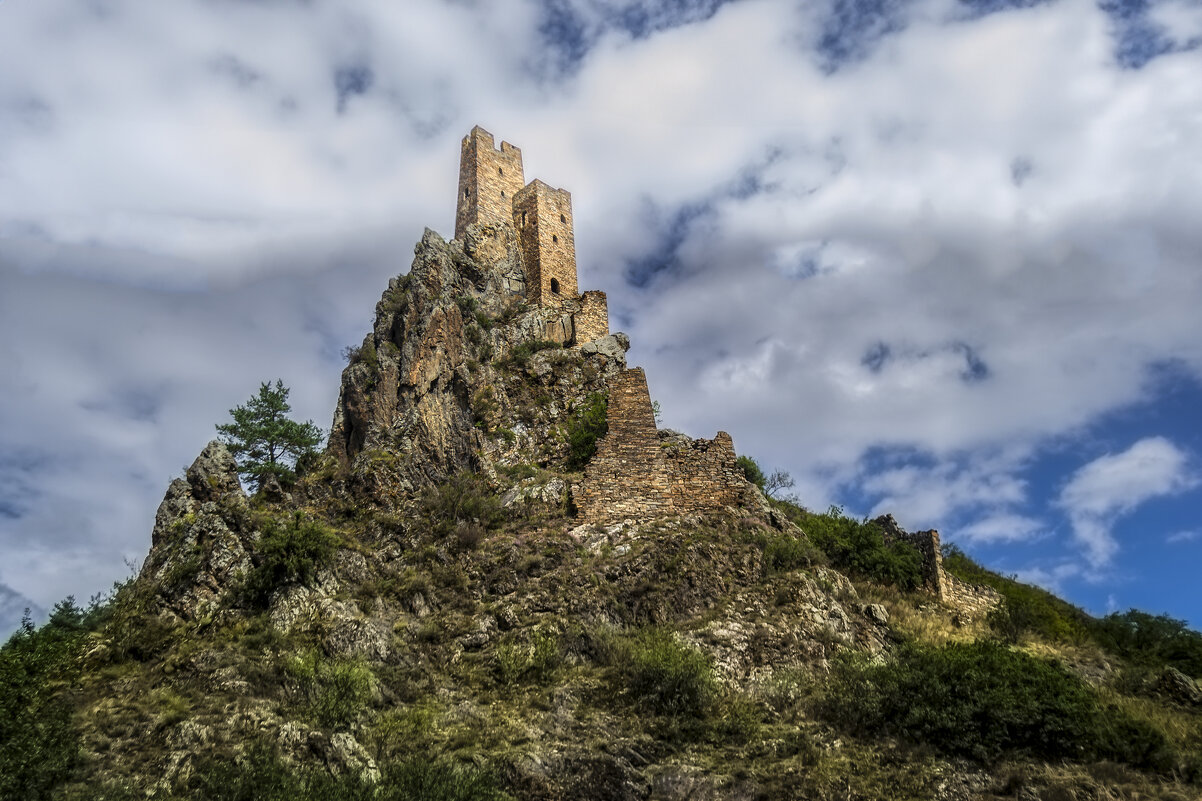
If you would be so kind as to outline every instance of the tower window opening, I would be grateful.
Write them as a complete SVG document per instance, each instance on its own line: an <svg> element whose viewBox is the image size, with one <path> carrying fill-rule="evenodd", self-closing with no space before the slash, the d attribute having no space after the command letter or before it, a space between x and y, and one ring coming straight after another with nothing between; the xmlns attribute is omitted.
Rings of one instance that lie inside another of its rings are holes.
<svg viewBox="0 0 1202 801"><path fill-rule="evenodd" d="M498 173L499 175L503 175L503 169L500 167L498 167Z"/></svg>
<svg viewBox="0 0 1202 801"><path fill-rule="evenodd" d="M501 190L500 195L502 198L505 197L505 191L503 190Z"/></svg>
<svg viewBox="0 0 1202 801"><path fill-rule="evenodd" d="M557 235L553 235L552 237L553 243L557 243L558 242L558 238Z"/></svg>
<svg viewBox="0 0 1202 801"><path fill-rule="evenodd" d="M527 224L527 212L523 211L521 217L521 224L524 228Z"/></svg>
<svg viewBox="0 0 1202 801"><path fill-rule="evenodd" d="M564 214L560 214L560 222L566 224L566 218Z"/></svg>
<svg viewBox="0 0 1202 801"><path fill-rule="evenodd" d="M469 197L470 193L469 189L465 187L464 192L464 197L467 198Z"/></svg>
<svg viewBox="0 0 1202 801"><path fill-rule="evenodd" d="M560 291L559 283L556 278L552 278L550 282L550 287L552 294L558 295Z"/></svg>

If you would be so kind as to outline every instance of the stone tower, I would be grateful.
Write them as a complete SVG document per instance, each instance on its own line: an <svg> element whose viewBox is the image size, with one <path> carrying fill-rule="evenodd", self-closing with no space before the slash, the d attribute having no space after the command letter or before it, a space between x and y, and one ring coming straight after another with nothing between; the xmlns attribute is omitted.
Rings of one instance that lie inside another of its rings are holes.
<svg viewBox="0 0 1202 801"><path fill-rule="evenodd" d="M455 238L462 240L470 224L512 225L517 237L526 286L526 298L531 304L568 312L573 317L568 338L580 344L608 335L608 315L605 294L596 290L579 294L570 192L536 180L525 185L521 150L505 141L497 149L493 134L477 125L462 141Z"/></svg>
<svg viewBox="0 0 1202 801"><path fill-rule="evenodd" d="M497 225L513 223L513 202L515 195L525 186L521 150L505 141L501 143L500 150L495 147L493 135L477 125L462 141L455 237L461 239L468 225L477 222Z"/></svg>
<svg viewBox="0 0 1202 801"><path fill-rule="evenodd" d="M544 306L561 304L565 298L576 298L578 289L570 192L565 190L552 188L540 180L534 180L516 195L513 202L513 223L518 233L526 274L528 301Z"/></svg>

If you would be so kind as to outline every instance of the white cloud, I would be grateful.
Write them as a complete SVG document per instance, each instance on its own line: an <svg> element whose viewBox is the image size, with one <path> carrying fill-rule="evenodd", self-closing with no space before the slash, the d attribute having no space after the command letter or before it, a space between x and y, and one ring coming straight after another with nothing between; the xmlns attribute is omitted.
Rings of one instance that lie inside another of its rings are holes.
<svg viewBox="0 0 1202 801"><path fill-rule="evenodd" d="M1076 563L1064 562L1047 567L1036 566L1018 570L1015 574L1020 581L1041 587L1055 594L1063 596L1066 583L1071 580L1082 576L1084 572L1082 566Z"/></svg>
<svg viewBox="0 0 1202 801"><path fill-rule="evenodd" d="M1202 538L1202 531L1196 530L1187 530L1175 532L1167 536L1165 540L1167 544L1178 544L1197 541Z"/></svg>
<svg viewBox="0 0 1202 801"><path fill-rule="evenodd" d="M1046 525L1040 520L1022 515L1010 513L993 515L976 521L969 525L955 531L956 536L974 542L990 543L997 542L1017 542L1031 539L1046 531Z"/></svg>
<svg viewBox="0 0 1202 801"><path fill-rule="evenodd" d="M1164 437L1151 437L1140 440L1123 452L1101 456L1076 471L1060 493L1058 503L1068 515L1072 523L1076 539L1085 547L1087 560L1094 569L1108 564L1120 547L1110 530L1116 520L1148 500L1181 492L1196 485L1197 481L1190 468L1187 454Z"/></svg>

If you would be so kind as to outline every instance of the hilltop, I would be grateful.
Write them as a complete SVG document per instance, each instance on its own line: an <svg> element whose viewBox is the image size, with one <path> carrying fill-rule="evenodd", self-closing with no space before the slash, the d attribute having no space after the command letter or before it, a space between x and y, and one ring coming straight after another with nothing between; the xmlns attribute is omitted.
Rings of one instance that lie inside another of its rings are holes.
<svg viewBox="0 0 1202 801"><path fill-rule="evenodd" d="M727 433L700 440L657 427L645 373L627 365L628 338L610 330L604 293L578 291L569 194L523 176L519 150L476 128L464 141L455 238L425 232L408 271L391 280L376 307L374 326L349 354L326 448L298 463L295 483L266 482L248 495L228 448L215 440L170 487L156 515L151 548L137 576L86 610L64 602L40 630L26 625L0 652L0 791L4 798L655 799L1197 798L1202 787L1202 637L1174 620L1133 613L1097 620L1044 592L990 572L928 532L905 532L890 516L862 521L766 497Z"/></svg>

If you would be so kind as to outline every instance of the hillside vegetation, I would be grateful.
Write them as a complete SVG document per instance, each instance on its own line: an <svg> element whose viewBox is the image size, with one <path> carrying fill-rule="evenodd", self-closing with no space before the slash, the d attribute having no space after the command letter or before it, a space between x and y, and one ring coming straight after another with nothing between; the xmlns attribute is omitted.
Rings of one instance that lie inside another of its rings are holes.
<svg viewBox="0 0 1202 801"><path fill-rule="evenodd" d="M1192 801L1202 796L1202 636L1174 620L1133 611L1096 619L1041 590L991 572L952 547L943 555L944 570L984 604L942 603L928 588L936 553L923 553L886 517L873 522L765 497L788 486L787 476L748 469L730 478L740 500L705 512L588 523L574 501L609 430L610 380L624 371L628 339L616 333L576 346L570 314L523 303L521 262L512 228L472 225L460 243L425 233L409 274L391 280L364 343L350 350L328 445L290 468L255 473L256 493L244 493L231 451L213 441L165 492L139 573L85 607L67 598L41 628L27 622L0 650L0 801L367 799L667 801L1001 799ZM651 450L701 453L683 433L649 430Z"/></svg>

